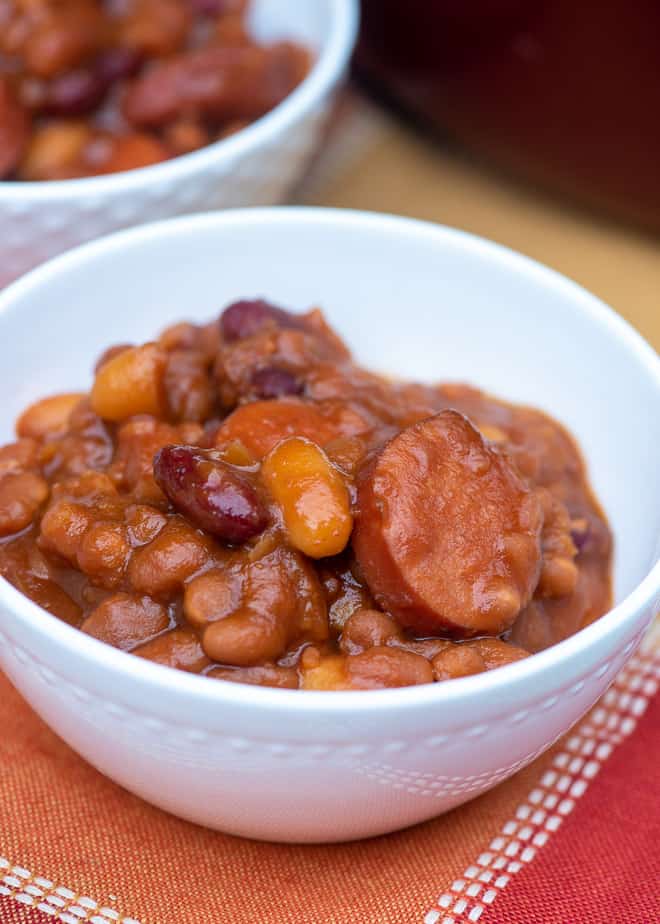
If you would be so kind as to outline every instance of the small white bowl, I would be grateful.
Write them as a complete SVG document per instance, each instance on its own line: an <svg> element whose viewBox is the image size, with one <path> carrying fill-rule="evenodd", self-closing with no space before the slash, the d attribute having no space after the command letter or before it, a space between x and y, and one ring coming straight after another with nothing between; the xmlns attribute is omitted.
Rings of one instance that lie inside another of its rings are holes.
<svg viewBox="0 0 660 924"><path fill-rule="evenodd" d="M259 209L192 217L131 230L76 250L33 272L0 295L0 443L11 438L13 419L28 402L48 393L88 387L92 360L112 342L146 339L177 318L207 319L236 297L262 295L299 310L319 303L364 363L396 374L433 380L468 380L505 397L542 407L568 425L583 446L595 489L610 518L616 537L616 608L590 626L544 653L490 673L445 683L385 691L322 693L251 687L184 674L122 653L62 623L0 580L0 665L44 720L79 753L109 777L156 805L195 822L241 835L283 841L332 841L376 835L429 819L502 781L542 752L597 700L638 644L660 595L660 487L657 448L660 443L660 359L619 316L572 282L515 253L460 232L399 218L327 210Z"/></svg>
<svg viewBox="0 0 660 924"><path fill-rule="evenodd" d="M158 165L95 178L39 182L0 182L0 287L55 255L118 229L188 213L240 206L271 205L281 201L302 174L322 135L334 92L344 76L356 38L359 17L357 0L252 0L250 18L253 33L261 40L294 39L310 47L316 57L313 69L301 85L271 112L232 137Z"/></svg>

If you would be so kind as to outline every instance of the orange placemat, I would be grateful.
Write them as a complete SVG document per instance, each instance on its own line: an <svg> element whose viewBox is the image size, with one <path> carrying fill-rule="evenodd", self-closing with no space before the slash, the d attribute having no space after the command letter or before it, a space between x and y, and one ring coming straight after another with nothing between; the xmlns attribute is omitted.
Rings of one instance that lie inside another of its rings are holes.
<svg viewBox="0 0 660 924"><path fill-rule="evenodd" d="M54 920L100 924L226 924L522 924L657 924L660 920L660 808L657 785L660 762L660 645L636 656L591 714L545 756L491 792L435 821L389 836L347 845L287 846L253 842L205 830L155 809L116 786L80 759L44 725L0 675L0 921L33 924Z"/></svg>

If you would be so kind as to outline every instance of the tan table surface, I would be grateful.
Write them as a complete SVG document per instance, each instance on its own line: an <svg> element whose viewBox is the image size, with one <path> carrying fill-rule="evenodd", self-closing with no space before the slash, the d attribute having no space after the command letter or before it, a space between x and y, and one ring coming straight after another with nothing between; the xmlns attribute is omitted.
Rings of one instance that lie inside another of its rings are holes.
<svg viewBox="0 0 660 924"><path fill-rule="evenodd" d="M323 178L315 176L297 198L304 203L396 213L447 224L487 237L524 253L564 273L602 298L635 326L656 348L660 350L660 239L585 211L550 195L535 190L471 160L469 156L432 141L396 118L359 101L341 127L345 134L364 135L348 156L344 151L342 166L322 170Z"/></svg>

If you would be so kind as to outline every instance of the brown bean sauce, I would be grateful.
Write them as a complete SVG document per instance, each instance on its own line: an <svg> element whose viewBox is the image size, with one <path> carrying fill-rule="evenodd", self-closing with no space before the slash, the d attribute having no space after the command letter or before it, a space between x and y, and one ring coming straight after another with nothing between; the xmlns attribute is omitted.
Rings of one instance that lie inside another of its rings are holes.
<svg viewBox="0 0 660 924"><path fill-rule="evenodd" d="M295 316L266 302L243 300L206 325L178 324L147 345L110 348L97 363L91 393L51 396L31 406L18 418L16 442L0 448L0 574L47 611L109 644L170 667L250 684L319 690L384 688L443 681L496 668L551 646L601 616L611 604L611 535L605 518L591 491L579 450L562 426L538 410L506 403L467 385L415 385L390 380L359 367L318 310Z"/></svg>

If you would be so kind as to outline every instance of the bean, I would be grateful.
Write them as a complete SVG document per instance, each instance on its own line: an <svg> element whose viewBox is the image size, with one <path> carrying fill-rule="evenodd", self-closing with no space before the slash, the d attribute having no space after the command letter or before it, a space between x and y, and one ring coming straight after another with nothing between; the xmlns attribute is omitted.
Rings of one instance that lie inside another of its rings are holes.
<svg viewBox="0 0 660 924"><path fill-rule="evenodd" d="M127 350L133 348L133 344L119 344L109 347L101 354L94 367L94 373L96 374L100 369L105 364Z"/></svg>
<svg viewBox="0 0 660 924"><path fill-rule="evenodd" d="M174 516L158 533L153 540L133 553L128 568L129 581L133 588L140 593L161 598L167 598L179 592L186 580L206 566L212 554L210 542L186 522Z"/></svg>
<svg viewBox="0 0 660 924"><path fill-rule="evenodd" d="M138 48L125 46L117 46L106 50L97 57L95 64L95 73L105 86L109 86L115 82L135 75L142 65L144 57Z"/></svg>
<svg viewBox="0 0 660 924"><path fill-rule="evenodd" d="M145 659L170 667L193 673L200 673L212 663L205 654L196 635L191 629L181 628L175 628L133 649L132 653Z"/></svg>
<svg viewBox="0 0 660 924"><path fill-rule="evenodd" d="M82 631L117 648L128 651L140 644L146 642L152 637L168 629L169 625L169 618L165 607L147 596L138 596L125 593L117 593L106 599L90 613L81 626Z"/></svg>
<svg viewBox="0 0 660 924"><path fill-rule="evenodd" d="M142 346L126 349L106 362L98 369L91 393L91 404L94 411L103 419L117 421L139 414L152 414L158 417L164 408L164 398L162 383L166 358L164 352L152 342Z"/></svg>
<svg viewBox="0 0 660 924"><path fill-rule="evenodd" d="M527 657L529 653L520 647L496 638L485 638L459 643L450 643L432 659L433 672L436 680L441 681L478 674Z"/></svg>
<svg viewBox="0 0 660 924"><path fill-rule="evenodd" d="M261 470L262 478L282 512L289 541L294 548L315 559L340 554L348 542L353 525L348 490L338 470L333 467L321 449L309 440L293 437L278 444L263 462Z"/></svg>
<svg viewBox="0 0 660 924"><path fill-rule="evenodd" d="M217 16L231 10L234 4L225 0L188 0L190 6L194 12L200 15L211 16Z"/></svg>
<svg viewBox="0 0 660 924"><path fill-rule="evenodd" d="M244 116L256 118L274 104L264 106L264 82L269 79L270 56L266 48L253 47L208 47L186 51L155 64L132 82L124 98L123 109L125 117L136 126L158 128L187 112L219 120L224 120Z"/></svg>
<svg viewBox="0 0 660 924"><path fill-rule="evenodd" d="M0 537L9 535L18 532L28 526L32 521L38 510L48 497L49 489L48 483L42 478L30 472L19 472L5 475L0 481Z"/></svg>
<svg viewBox="0 0 660 924"><path fill-rule="evenodd" d="M265 367L255 371L252 377L252 385L257 396L263 399L275 398L287 395L297 395L303 391L304 385L296 376L284 369L275 367Z"/></svg>
<svg viewBox="0 0 660 924"><path fill-rule="evenodd" d="M305 325L301 318L262 299L241 300L231 304L224 310L220 318L220 327L223 338L226 342L230 342L251 336L268 325L273 325L287 328L304 329Z"/></svg>
<svg viewBox="0 0 660 924"><path fill-rule="evenodd" d="M73 410L85 396L80 393L71 393L58 395L43 399L29 406L18 419L16 429L19 436L38 439L67 431L70 416Z"/></svg>
<svg viewBox="0 0 660 924"><path fill-rule="evenodd" d="M50 83L43 106L45 114L69 117L79 116L89 113L99 105L105 94L107 88L103 81L94 71L87 69L79 69L57 77Z"/></svg>
<svg viewBox="0 0 660 924"><path fill-rule="evenodd" d="M89 576L93 583L112 590L120 583L131 553L126 527L116 523L101 520L93 523L82 537L77 553L77 562L81 571Z"/></svg>
<svg viewBox="0 0 660 924"><path fill-rule="evenodd" d="M350 689L376 689L400 687L434 682L434 677L432 668L428 660L420 655L400 649L376 646L368 649L362 653L346 658L346 671Z"/></svg>
<svg viewBox="0 0 660 924"><path fill-rule="evenodd" d="M153 165L167 160L170 156L170 152L160 140L145 133L134 133L125 136L113 138L105 157L97 166L96 172L105 174L123 172Z"/></svg>
<svg viewBox="0 0 660 924"><path fill-rule="evenodd" d="M268 523L267 511L246 475L219 458L220 454L187 446L166 446L158 452L154 460L154 478L175 508L185 515L196 526L207 531L229 543L242 543L262 532Z"/></svg>
<svg viewBox="0 0 660 924"><path fill-rule="evenodd" d="M253 685L291 689L298 689L298 675L296 669L292 667L284 667L276 665L259 665L248 667L222 668L212 668L205 675L218 679Z"/></svg>

